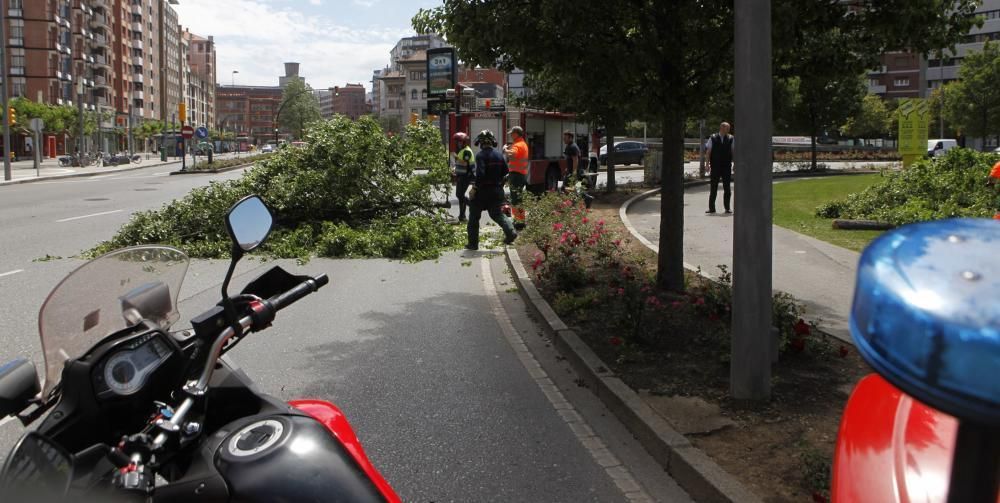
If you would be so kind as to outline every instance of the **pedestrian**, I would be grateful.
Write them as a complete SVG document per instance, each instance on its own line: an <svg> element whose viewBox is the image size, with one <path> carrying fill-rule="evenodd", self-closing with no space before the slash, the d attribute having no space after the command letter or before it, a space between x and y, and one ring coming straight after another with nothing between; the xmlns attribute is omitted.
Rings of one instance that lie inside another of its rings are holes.
<svg viewBox="0 0 1000 503"><path fill-rule="evenodd" d="M731 189L734 143L734 137L730 135L731 125L727 122L722 122L718 133L712 135L706 143L707 155L709 161L710 183L709 210L705 214L716 214L716 201L719 182L723 182L724 194L724 208L726 214L731 214Z"/></svg>
<svg viewBox="0 0 1000 503"><path fill-rule="evenodd" d="M584 201L587 208L590 208L594 197L586 192L584 188L587 184L585 176L587 167L583 164L581 150L574 140L576 135L571 131L564 131L563 136L563 140L565 145L564 154L567 164L567 170L566 179L564 182L564 190L576 192Z"/></svg>
<svg viewBox="0 0 1000 503"><path fill-rule="evenodd" d="M996 189L996 192L1000 193L1000 162L997 162L992 168L988 178L987 185ZM995 220L1000 221L1000 203L993 205L997 207L997 210L993 218Z"/></svg>
<svg viewBox="0 0 1000 503"><path fill-rule="evenodd" d="M468 205L468 200L466 196L466 192L470 185L471 176L476 164L475 155L469 144L469 136L463 132L459 132L452 136L456 143L456 153L452 175L456 184L456 196L459 202L459 222L466 221L466 209Z"/></svg>
<svg viewBox="0 0 1000 503"><path fill-rule="evenodd" d="M515 227L523 229L525 221L525 212L522 206L523 195L528 182L527 178L529 162L529 149L524 137L523 129L517 125L508 130L508 135L512 140L512 144L504 147L504 152L509 160L511 201Z"/></svg>
<svg viewBox="0 0 1000 503"><path fill-rule="evenodd" d="M501 209L505 201L504 182L510 172L507 163L501 154L495 148L497 144L494 134L488 130L482 130L474 143L481 149L475 158L475 167L472 171L470 182L472 186L469 196L468 243L465 249L478 250L480 222L482 211L486 210L491 218L501 227L505 236L504 244L512 244L517 236L514 226Z"/></svg>

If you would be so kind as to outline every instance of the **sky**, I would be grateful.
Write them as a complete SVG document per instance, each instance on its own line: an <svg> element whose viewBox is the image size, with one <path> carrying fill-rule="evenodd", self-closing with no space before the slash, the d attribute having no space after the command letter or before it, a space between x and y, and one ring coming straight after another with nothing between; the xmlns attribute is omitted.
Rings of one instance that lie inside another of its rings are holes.
<svg viewBox="0 0 1000 503"><path fill-rule="evenodd" d="M418 9L439 6L442 0L179 0L179 4L174 6L182 26L201 36L214 36L217 54L217 78L219 84L228 85L234 81L238 85L277 85L279 76L284 74L283 62L300 62L300 75L315 89L323 89L348 83L362 83L370 92L372 71L389 64L389 51L400 38L415 34L409 22Z"/></svg>

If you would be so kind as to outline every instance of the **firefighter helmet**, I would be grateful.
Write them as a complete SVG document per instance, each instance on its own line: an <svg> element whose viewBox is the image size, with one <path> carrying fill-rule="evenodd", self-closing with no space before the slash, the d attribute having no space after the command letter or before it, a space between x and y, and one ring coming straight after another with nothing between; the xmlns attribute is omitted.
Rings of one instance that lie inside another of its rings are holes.
<svg viewBox="0 0 1000 503"><path fill-rule="evenodd" d="M481 147L494 147L498 145L495 137L492 131L487 129L480 132L475 141L475 145Z"/></svg>
<svg viewBox="0 0 1000 503"><path fill-rule="evenodd" d="M453 138L458 144L465 145L468 143L469 138L467 134L463 132L458 132L453 135Z"/></svg>

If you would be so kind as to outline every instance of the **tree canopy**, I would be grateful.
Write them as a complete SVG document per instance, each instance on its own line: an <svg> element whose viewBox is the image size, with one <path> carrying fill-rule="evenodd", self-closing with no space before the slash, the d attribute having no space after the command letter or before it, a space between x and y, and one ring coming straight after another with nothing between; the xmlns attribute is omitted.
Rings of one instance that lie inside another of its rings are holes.
<svg viewBox="0 0 1000 503"><path fill-rule="evenodd" d="M856 138L881 138L887 135L892 130L893 117L883 98L876 95L868 94L863 99L859 109L853 116L849 117L840 130L841 135Z"/></svg>
<svg viewBox="0 0 1000 503"><path fill-rule="evenodd" d="M971 53L966 56L959 72L960 80L947 84L943 90L943 111L946 119L965 133L980 137L1000 134L1000 89L996 84L1000 79L1000 45L988 41L982 52Z"/></svg>
<svg viewBox="0 0 1000 503"><path fill-rule="evenodd" d="M294 138L299 139L303 137L307 124L322 119L319 103L312 91L302 80L293 79L286 84L283 92L280 113L278 117L278 124L284 129L290 132Z"/></svg>

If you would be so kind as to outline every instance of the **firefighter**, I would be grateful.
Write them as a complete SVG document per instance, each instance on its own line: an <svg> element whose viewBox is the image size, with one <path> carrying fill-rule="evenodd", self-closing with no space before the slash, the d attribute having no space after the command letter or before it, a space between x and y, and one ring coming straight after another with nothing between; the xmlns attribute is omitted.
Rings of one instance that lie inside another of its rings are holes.
<svg viewBox="0 0 1000 503"><path fill-rule="evenodd" d="M468 203L466 196L466 192L470 184L470 178L476 164L475 155L469 144L469 136L461 131L452 136L456 143L456 154L452 174L456 184L456 196L459 202L459 222L466 221L466 210Z"/></svg>
<svg viewBox="0 0 1000 503"><path fill-rule="evenodd" d="M501 154L495 148L497 144L494 134L488 130L483 130L477 137L475 143L481 150L475 157L475 167L472 171L470 182L472 186L469 197L468 242L466 250L478 250L480 222L482 211L486 210L491 218L501 227L505 236L505 244L512 244L517 236L512 223L503 213L501 208L505 200L504 183L509 173L508 165Z"/></svg>
<svg viewBox="0 0 1000 503"><path fill-rule="evenodd" d="M525 214L522 204L523 194L528 182L529 149L524 137L524 133L521 127L516 126L511 128L507 135L512 138L513 144L504 147L504 153L509 158L511 202L513 206L513 214L516 228L524 228Z"/></svg>
<svg viewBox="0 0 1000 503"><path fill-rule="evenodd" d="M1000 192L1000 161L993 166L990 172L987 183L987 186L994 187L997 192ZM998 208L993 218L995 220L1000 221L1000 204L997 204Z"/></svg>

